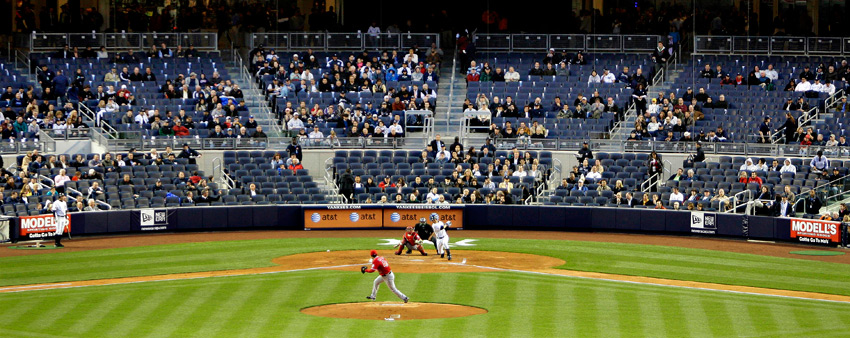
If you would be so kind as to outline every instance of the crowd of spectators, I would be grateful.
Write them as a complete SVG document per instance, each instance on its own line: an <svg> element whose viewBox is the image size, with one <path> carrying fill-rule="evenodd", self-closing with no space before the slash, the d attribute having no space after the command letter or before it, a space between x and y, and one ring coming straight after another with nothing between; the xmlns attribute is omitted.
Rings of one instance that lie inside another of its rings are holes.
<svg viewBox="0 0 850 338"><path fill-rule="evenodd" d="M198 52L193 46L170 48L163 43L160 47L152 46L148 52L129 51L117 53L107 52L103 46L97 52L89 47L82 50L66 45L52 56L58 58L91 58L111 60L121 67L115 67L103 74L90 74L79 67L70 78L60 69L53 70L47 65L40 66L37 73L37 80L41 89L40 94L31 88L28 93L21 89L16 94L10 87L0 98L9 101L11 107L18 107L18 98L24 97L22 104L30 103L24 112L25 121L36 120L41 128L63 129L86 127L73 108L72 102L94 103L95 125L99 126L106 113L119 115L121 124L130 125L137 124L141 129L157 131L156 135L168 137L187 137L193 129L208 129L209 138L247 138L263 140L267 137L253 116L239 119L248 109L244 101L244 94L240 86L229 79L225 79L215 70L210 74L191 72L163 79L157 77L150 64L144 67L131 65L152 59L189 59L198 57ZM137 82L152 84L158 88L153 99L185 99L195 103L194 108L175 110L142 105L133 91ZM63 103L64 113L58 113L50 102ZM98 80L95 89L90 84L92 78Z"/></svg>
<svg viewBox="0 0 850 338"><path fill-rule="evenodd" d="M452 172L441 180L432 176L425 178L418 176L411 182L406 182L403 177L393 181L391 176L374 178L370 177L353 176L350 170L340 174L338 181L340 192L350 200L357 200L358 192L368 192L370 188L379 188L384 193L388 187L396 193L382 195L379 200L372 200L371 195L361 202L365 203L428 204L523 204L523 201L535 195L536 188L547 183L548 169L529 153L514 148L505 156L496 156L496 148L488 140L480 147L471 146L466 150L457 137L450 146L443 142L439 134L424 149L417 163L447 165L453 168ZM402 188L413 188L410 193L401 193ZM417 188L425 188L428 193L423 193Z"/></svg>
<svg viewBox="0 0 850 338"><path fill-rule="evenodd" d="M94 211L113 208L107 201L109 190L127 186L132 193L131 197L137 199L144 190L166 192L166 197L177 197L165 188L173 187L186 193L181 198L181 203L211 202L213 197L218 196L222 193L210 188L211 178L202 176L197 170L191 172L179 171L172 176L161 176L146 186L135 180L136 176L132 168L150 165L164 168L173 164L195 164L196 159L202 155L187 145L183 145L182 151L176 152L167 146L162 153L153 148L148 152L137 152L134 148L126 153L107 153L88 156L84 154L68 155L43 155L37 150L30 151L20 157L20 161L16 174L2 168L3 184L0 188L0 206L21 204L27 205L30 211L35 210L41 213L50 213L50 204L61 194L69 195L68 206L70 211ZM66 187L68 182L88 182L87 186L78 190ZM111 177L115 177L114 182L110 184L103 184Z"/></svg>
<svg viewBox="0 0 850 338"><path fill-rule="evenodd" d="M403 56L396 50L382 52L378 54L366 52L352 53L343 58L335 52L323 58L315 54L311 49L282 58L272 50L266 50L262 46L252 51L251 71L260 79L267 75L273 77L265 89L286 130L297 132L300 138L316 142L335 143L337 137L359 137L373 139L403 137L405 124L422 124L418 119L403 119L397 112L407 110L429 110L433 112L437 96L436 89L428 85L440 81L439 68L444 52L433 43L424 53L418 47L410 48ZM310 107L305 100L294 100L295 96L304 93L334 93L334 101L324 105L315 102ZM358 101L357 94L372 93L383 94L381 102ZM320 125L343 130L345 134L337 135L335 130L327 131L328 135L316 128ZM380 119L388 117L393 120L387 122ZM286 103L279 108L278 101Z"/></svg>

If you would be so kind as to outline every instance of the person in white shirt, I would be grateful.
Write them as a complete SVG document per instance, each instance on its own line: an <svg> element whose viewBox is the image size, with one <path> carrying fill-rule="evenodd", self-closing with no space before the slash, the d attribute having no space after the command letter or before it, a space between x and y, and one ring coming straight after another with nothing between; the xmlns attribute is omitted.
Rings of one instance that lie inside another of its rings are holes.
<svg viewBox="0 0 850 338"><path fill-rule="evenodd" d="M371 26L367 29L367 33L372 37L377 38L380 33L381 33L381 29L378 27L376 22L372 22Z"/></svg>
<svg viewBox="0 0 850 338"><path fill-rule="evenodd" d="M796 174L796 166L791 163L790 159L785 159L784 161L784 165L779 169L780 173L787 173L785 172Z"/></svg>
<svg viewBox="0 0 850 338"><path fill-rule="evenodd" d="M420 92L420 98L424 100L431 99L435 99L437 98L437 94L436 90L430 89L427 83L422 85L422 88Z"/></svg>
<svg viewBox="0 0 850 338"><path fill-rule="evenodd" d="M831 96L832 95L834 94L836 90L834 85L829 81L826 81L826 83L822 85L820 92L826 93Z"/></svg>
<svg viewBox="0 0 850 338"><path fill-rule="evenodd" d="M771 81L771 82L775 81L779 79L778 73L774 68L772 64L769 64L766 71L765 69L765 74Z"/></svg>
<svg viewBox="0 0 850 338"><path fill-rule="evenodd" d="M403 128L402 127L398 122L399 121L394 121L392 125L388 128L388 134L390 135L403 136L404 132Z"/></svg>
<svg viewBox="0 0 850 338"><path fill-rule="evenodd" d="M61 243L61 238L62 236L68 221L67 218L67 204L66 200L67 198L64 194L60 194L58 200L54 202L51 206L51 210L53 213L55 218L54 223L56 227L55 232L55 247L59 248L64 247Z"/></svg>
<svg viewBox="0 0 850 338"><path fill-rule="evenodd" d="M614 74L610 73L608 69L604 69L602 76L602 82L607 84L611 84L616 82L616 77Z"/></svg>
<svg viewBox="0 0 850 338"><path fill-rule="evenodd" d="M120 107L117 103L115 103L113 98L109 98L107 103L105 107L105 111L109 113L112 113L117 111Z"/></svg>
<svg viewBox="0 0 850 338"><path fill-rule="evenodd" d="M754 164L752 159L751 158L747 158L745 163L739 168L739 171L757 171L758 167Z"/></svg>
<svg viewBox="0 0 850 338"><path fill-rule="evenodd" d="M311 143L317 144L321 142L324 138L324 134L320 131L318 126L313 126L313 131L309 133L308 138L313 142Z"/></svg>
<svg viewBox="0 0 850 338"><path fill-rule="evenodd" d="M313 75L310 71L309 69L305 69L301 74L301 80L309 82L314 80L314 76Z"/></svg>
<svg viewBox="0 0 850 338"><path fill-rule="evenodd" d="M294 118L290 119L287 123L287 125L288 129L292 130L299 129L304 129L304 125L303 121L301 121L299 117L299 113L295 113Z"/></svg>
<svg viewBox="0 0 850 338"><path fill-rule="evenodd" d="M821 92L823 91L824 86L820 81L819 79L815 79L814 83L811 85L811 89L812 91Z"/></svg>
<svg viewBox="0 0 850 338"><path fill-rule="evenodd" d="M594 166L593 168L592 166L590 172L587 173L585 177L586 179L590 179L597 180L602 178L600 177L602 177L600 172L598 172L597 167Z"/></svg>
<svg viewBox="0 0 850 338"><path fill-rule="evenodd" d="M600 77L594 69L589 76L587 81L589 84L592 83L599 83L601 82L601 78Z"/></svg>
<svg viewBox="0 0 850 338"><path fill-rule="evenodd" d="M509 67L507 72L505 74L505 81L508 82L517 82L520 80L520 76L518 72L515 71L514 67Z"/></svg>
<svg viewBox="0 0 850 338"><path fill-rule="evenodd" d="M526 177L528 173L525 171L524 166L517 166L517 170L514 172L512 176L517 177Z"/></svg>
<svg viewBox="0 0 850 338"><path fill-rule="evenodd" d="M677 187L673 187L675 188L672 188L672 192L669 198L669 204L673 204L675 202L683 203L684 201L684 196L679 190Z"/></svg>
<svg viewBox="0 0 850 338"><path fill-rule="evenodd" d="M149 118L147 114L147 113L142 110L140 110L134 120L137 124L141 125L149 123Z"/></svg>
<svg viewBox="0 0 850 338"><path fill-rule="evenodd" d="M66 181L67 182L70 181L70 177L66 175L66 170L64 169L60 169L58 174L54 178L54 186L59 193L64 193L65 189L64 185Z"/></svg>
<svg viewBox="0 0 850 338"><path fill-rule="evenodd" d="M807 92L811 90L812 90L812 88L811 84L806 78L802 78L800 83L795 87L795 92Z"/></svg>
<svg viewBox="0 0 850 338"><path fill-rule="evenodd" d="M414 49L410 48L408 54L404 56L404 62L408 64L411 63L417 64L418 62L418 56L419 55L415 54Z"/></svg>
<svg viewBox="0 0 850 338"><path fill-rule="evenodd" d="M426 199L428 203L434 203L438 202L440 197L442 197L442 195L437 193L437 188L432 188L430 192L426 195Z"/></svg>

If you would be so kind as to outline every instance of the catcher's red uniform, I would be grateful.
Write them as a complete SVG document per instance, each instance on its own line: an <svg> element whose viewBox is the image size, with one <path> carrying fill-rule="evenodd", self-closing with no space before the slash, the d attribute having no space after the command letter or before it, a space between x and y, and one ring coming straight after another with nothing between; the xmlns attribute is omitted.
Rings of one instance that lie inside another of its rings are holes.
<svg viewBox="0 0 850 338"><path fill-rule="evenodd" d="M400 255L404 248L408 248L410 250L416 249L423 255L427 255L422 247L419 243L421 239L417 233L412 231L409 231L404 234L396 252L396 255Z"/></svg>

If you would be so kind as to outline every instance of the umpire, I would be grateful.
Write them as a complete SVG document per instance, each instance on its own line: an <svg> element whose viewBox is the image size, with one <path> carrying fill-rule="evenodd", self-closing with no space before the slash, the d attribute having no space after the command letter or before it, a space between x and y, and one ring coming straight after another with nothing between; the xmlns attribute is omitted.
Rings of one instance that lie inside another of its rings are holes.
<svg viewBox="0 0 850 338"><path fill-rule="evenodd" d="M430 240L434 245L436 250L437 248L436 238L434 238L433 228L426 222L426 218L422 217L419 221L414 227L415 232L417 233L422 240ZM409 250L408 254L411 252Z"/></svg>

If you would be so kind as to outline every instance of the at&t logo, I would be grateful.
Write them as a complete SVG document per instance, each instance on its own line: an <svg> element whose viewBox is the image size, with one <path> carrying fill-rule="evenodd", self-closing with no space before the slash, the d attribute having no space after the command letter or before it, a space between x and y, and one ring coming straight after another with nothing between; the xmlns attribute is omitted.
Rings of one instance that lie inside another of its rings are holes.
<svg viewBox="0 0 850 338"><path fill-rule="evenodd" d="M321 215L318 213L313 213L311 216L311 218L312 222L316 223L320 222L321 218Z"/></svg>

